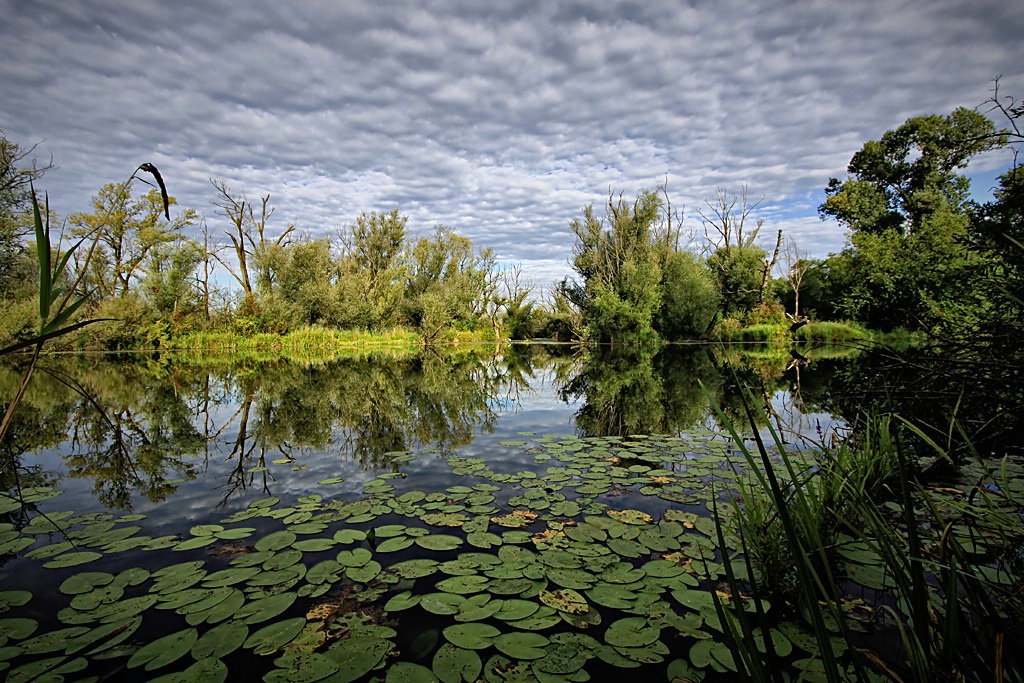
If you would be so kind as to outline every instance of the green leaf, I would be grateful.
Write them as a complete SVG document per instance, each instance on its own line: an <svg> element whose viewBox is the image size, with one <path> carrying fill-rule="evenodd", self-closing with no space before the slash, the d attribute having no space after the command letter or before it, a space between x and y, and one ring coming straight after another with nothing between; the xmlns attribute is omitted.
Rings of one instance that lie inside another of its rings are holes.
<svg viewBox="0 0 1024 683"><path fill-rule="evenodd" d="M28 618L6 618L0 620L0 642L8 638L15 639L23 639L32 635L38 627L38 621Z"/></svg>
<svg viewBox="0 0 1024 683"><path fill-rule="evenodd" d="M462 539L452 535L437 534L433 535L416 538L414 543L428 550L443 551L448 551L456 549L463 544Z"/></svg>
<svg viewBox="0 0 1024 683"><path fill-rule="evenodd" d="M589 611L589 606L585 598L574 590L568 589L564 589L556 591L541 590L538 596L543 603L556 610L570 614L584 614Z"/></svg>
<svg viewBox="0 0 1024 683"><path fill-rule="evenodd" d="M660 629L650 624L646 618L638 617L626 617L618 620L611 624L605 633L604 638L607 643L616 647L642 647L657 641L660 636Z"/></svg>
<svg viewBox="0 0 1024 683"><path fill-rule="evenodd" d="M448 641L459 647L467 649L485 649L491 646L495 637L502 633L493 626L476 622L457 624L445 628L443 632Z"/></svg>
<svg viewBox="0 0 1024 683"><path fill-rule="evenodd" d="M198 639L198 631L194 628L189 628L168 635L151 642L136 651L128 661L127 666L133 668L144 665L146 671L151 671L175 661L186 653L189 652Z"/></svg>
<svg viewBox="0 0 1024 683"><path fill-rule="evenodd" d="M388 668L385 683L435 683L439 680L429 669L421 665L409 662L397 662Z"/></svg>
<svg viewBox="0 0 1024 683"><path fill-rule="evenodd" d="M378 638L366 637L351 637L335 643L325 654L338 665L338 671L332 679L332 683L350 683L362 677L376 666L393 647L390 641Z"/></svg>
<svg viewBox="0 0 1024 683"><path fill-rule="evenodd" d="M58 556L57 558L46 563L43 566L50 569L76 566L97 560L103 557L101 553L89 551L75 551Z"/></svg>
<svg viewBox="0 0 1024 683"><path fill-rule="evenodd" d="M272 623L265 626L249 636L244 643L245 647L253 650L255 654L260 655L270 654L290 643L302 630L306 624L306 617L296 617Z"/></svg>
<svg viewBox="0 0 1024 683"><path fill-rule="evenodd" d="M193 645L191 649L192 656L197 660L209 657L220 659L242 646L249 634L249 629L245 624L239 621L232 620L218 625L203 634Z"/></svg>
<svg viewBox="0 0 1024 683"><path fill-rule="evenodd" d="M444 643L437 651L432 661L433 673L444 683L472 683L478 680L482 671L482 662L479 655L474 651L457 647L449 643Z"/></svg>
<svg viewBox="0 0 1024 683"><path fill-rule="evenodd" d="M496 636L493 640L493 644L499 651L516 660L526 660L539 659L545 655L544 648L550 643L549 639L539 634L530 632L514 632Z"/></svg>
<svg viewBox="0 0 1024 683"><path fill-rule="evenodd" d="M247 624L256 624L273 618L285 611L293 604L296 598L296 593L286 592L256 600L245 605L237 612L236 618Z"/></svg>

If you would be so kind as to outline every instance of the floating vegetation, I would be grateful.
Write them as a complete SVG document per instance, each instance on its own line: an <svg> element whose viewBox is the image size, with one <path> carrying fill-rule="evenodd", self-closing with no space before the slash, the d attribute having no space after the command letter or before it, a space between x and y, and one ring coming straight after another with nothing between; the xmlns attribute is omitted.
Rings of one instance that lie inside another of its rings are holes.
<svg viewBox="0 0 1024 683"><path fill-rule="evenodd" d="M754 611L753 599L728 585L724 562L740 577L744 565L721 553L710 516L713 480L718 510L729 508L725 490L746 473L735 468L731 444L717 433L701 430L678 437L533 437L520 445L541 469L510 474L491 471L483 458L448 456L457 484L440 491L398 490L390 472L368 482L358 500L330 498L334 487L290 501L268 496L213 524L196 525L177 536L146 536L144 515L38 513L20 526L0 522L0 555L8 557L3 586L54 586L57 591L0 590L0 669L9 681L143 679L178 682L239 680L296 681L575 681L609 678L616 669L637 669L638 680L728 679L738 667L726 643L717 601ZM780 614L770 622L773 648L798 669L817 656L818 642L802 625ZM851 538L840 547L851 580L877 590L886 588L877 557ZM21 491L21 501L41 502L59 493L42 488ZM849 662L846 641L834 638L835 656ZM0 511L24 510L10 498L0 498ZM981 554L985 539L971 537Z"/></svg>

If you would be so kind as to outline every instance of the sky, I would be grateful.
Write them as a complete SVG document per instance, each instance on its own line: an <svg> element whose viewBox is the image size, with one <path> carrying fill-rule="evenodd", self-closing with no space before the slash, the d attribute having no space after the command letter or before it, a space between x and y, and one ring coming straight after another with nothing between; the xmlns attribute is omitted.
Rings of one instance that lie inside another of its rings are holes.
<svg viewBox="0 0 1024 683"><path fill-rule="evenodd" d="M844 178L849 158L865 143L913 116L948 113L960 105L986 111L995 76L1001 76L999 92L1024 97L1024 2L1013 0L784 0L504 1L220 0L0 0L0 130L54 167L40 184L61 216L85 209L102 184L124 180L143 162L155 163L179 204L202 213L213 234L222 235L227 223L214 205L213 177L254 201L269 193L275 210L269 232L293 225L305 236L330 236L365 211L399 209L413 235L427 235L437 223L449 226L479 245L493 248L501 264L521 263L524 274L543 288L568 273L573 241L568 225L591 202L602 213L610 191L628 198L666 182L674 206L683 210L685 229L703 235L698 211L723 188L736 197L746 185L767 243L780 228L811 256L822 257L843 247L844 230L816 215L830 177ZM971 167L976 192L984 194L1011 160L1005 152L980 158Z"/></svg>

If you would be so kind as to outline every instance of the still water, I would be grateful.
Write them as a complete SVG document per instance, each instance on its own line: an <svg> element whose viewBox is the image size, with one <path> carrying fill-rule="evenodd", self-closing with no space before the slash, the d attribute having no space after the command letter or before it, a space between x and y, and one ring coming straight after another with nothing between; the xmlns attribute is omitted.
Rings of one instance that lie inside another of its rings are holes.
<svg viewBox="0 0 1024 683"><path fill-rule="evenodd" d="M183 527L221 517L269 495L293 498L315 492L337 496L358 495L364 483L389 470L403 474L401 485L444 489L453 477L444 456L482 457L495 472L513 472L537 466L521 447L530 437L547 435L626 436L633 434L676 434L717 423L708 396L744 427L740 385L762 404L756 414L763 430L769 423L788 440L799 444L831 437L843 424L822 405L828 394L821 389L848 350L834 350L800 361L783 352L744 353L705 346L673 347L656 354L583 352L568 346L533 346L486 348L398 357L385 353L318 361L205 359L184 357L143 360L84 358L48 360L22 404L4 460L18 462L20 486L48 485L64 492L53 504L62 509L134 512ZM8 368L2 384L12 387L18 375ZM12 483L8 467L4 484Z"/></svg>

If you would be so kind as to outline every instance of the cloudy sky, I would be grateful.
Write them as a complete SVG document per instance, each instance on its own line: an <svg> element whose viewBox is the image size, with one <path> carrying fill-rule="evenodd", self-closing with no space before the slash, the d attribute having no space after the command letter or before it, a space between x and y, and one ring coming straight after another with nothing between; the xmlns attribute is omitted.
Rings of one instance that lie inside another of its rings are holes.
<svg viewBox="0 0 1024 683"><path fill-rule="evenodd" d="M271 193L276 227L292 224L309 235L329 234L362 211L400 209L415 233L446 223L544 283L565 273L573 241L566 225L588 203L603 204L610 188L627 196L665 181L691 228L700 229L696 210L721 187L766 197L758 212L769 238L781 227L815 257L843 247L842 229L818 219L816 212L829 176L842 176L850 157L864 143L912 116L980 105L989 97L993 78L1002 74L1001 91L1024 97L1024 3L1011 0L608 1L502 0L377 1L0 0L0 126L9 138L57 165L42 182L54 208L63 215L88 208L89 198L105 183L125 179L140 162L156 163L179 202L204 214L211 228L220 231L211 177L252 198ZM994 171L1010 163L1005 153L972 166L982 191L991 186Z"/></svg>

